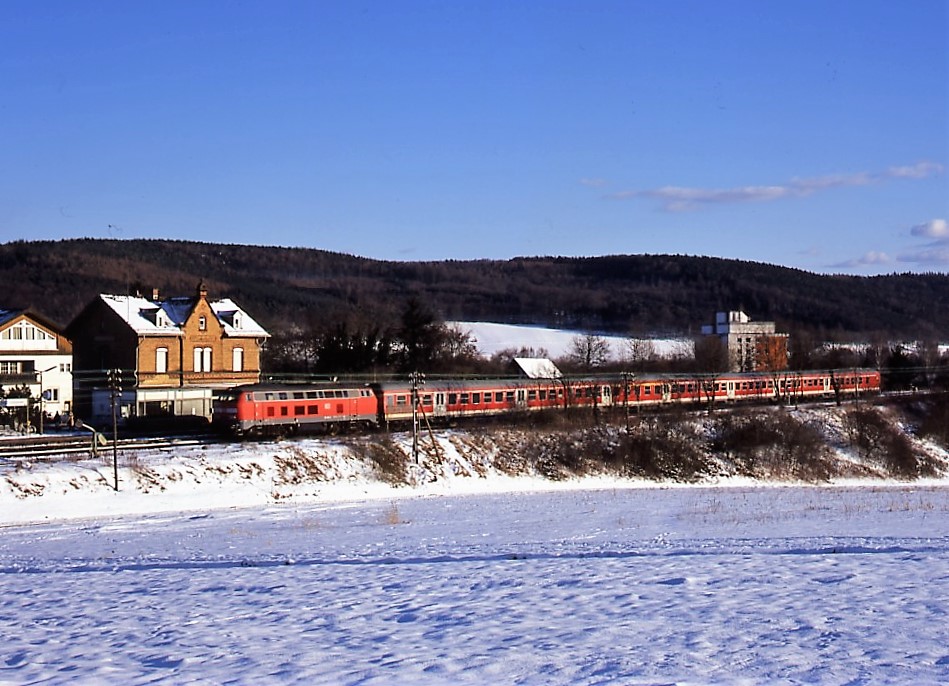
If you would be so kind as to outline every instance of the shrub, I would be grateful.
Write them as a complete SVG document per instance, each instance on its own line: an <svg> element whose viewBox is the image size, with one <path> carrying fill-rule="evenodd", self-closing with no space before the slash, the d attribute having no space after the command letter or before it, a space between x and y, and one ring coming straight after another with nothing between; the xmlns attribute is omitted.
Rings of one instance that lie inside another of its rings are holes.
<svg viewBox="0 0 949 686"><path fill-rule="evenodd" d="M872 407L861 407L849 411L844 418L844 427L852 446L864 460L877 464L893 475L904 478L911 478L920 476L922 466L917 452L912 443L900 428L892 423L879 409Z"/></svg>
<svg viewBox="0 0 949 686"><path fill-rule="evenodd" d="M834 471L820 427L813 423L804 421L785 411L752 410L752 411L730 413L718 419L714 428L713 448L722 453L735 464L740 473L753 477L770 476L788 476L808 480L824 480L833 475Z"/></svg>
<svg viewBox="0 0 949 686"><path fill-rule="evenodd" d="M386 483L393 485L404 485L408 483L409 476L408 472L409 456L388 436L375 435L366 440L355 441L349 445L355 455L370 462L379 478Z"/></svg>

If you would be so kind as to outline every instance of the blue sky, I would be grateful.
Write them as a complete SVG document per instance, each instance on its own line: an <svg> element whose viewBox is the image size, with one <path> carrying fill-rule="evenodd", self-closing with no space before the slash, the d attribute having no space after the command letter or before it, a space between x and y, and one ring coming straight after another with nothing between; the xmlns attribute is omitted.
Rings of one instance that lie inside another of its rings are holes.
<svg viewBox="0 0 949 686"><path fill-rule="evenodd" d="M869 274L910 271L949 271L949 4L946 0L718 2L479 1L463 2L74 2L6 0L0 20L0 241L80 237L177 238L215 242L312 247L384 259L427 260L654 253L709 255L787 265L812 271Z"/></svg>

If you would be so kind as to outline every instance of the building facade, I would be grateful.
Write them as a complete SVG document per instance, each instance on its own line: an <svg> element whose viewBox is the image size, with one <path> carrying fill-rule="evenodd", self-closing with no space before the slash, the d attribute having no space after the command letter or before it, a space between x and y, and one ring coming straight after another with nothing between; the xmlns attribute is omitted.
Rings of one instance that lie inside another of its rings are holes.
<svg viewBox="0 0 949 686"><path fill-rule="evenodd" d="M112 395L116 393L122 419L164 416L194 416L210 419L213 390L259 381L261 349L269 334L252 318L230 299L211 301L202 283L194 296L161 299L156 292L150 300L139 296L99 295L71 322L67 330L74 343L74 363L77 379L76 401L77 411L97 420L111 416ZM120 377L110 389L108 370L119 370Z"/></svg>
<svg viewBox="0 0 949 686"><path fill-rule="evenodd" d="M43 316L28 310L0 309L0 388L4 397L0 401L8 408L19 407L30 408L43 412L50 418L68 416L72 409L72 345L57 326ZM33 413L23 410L23 421L29 424Z"/></svg>
<svg viewBox="0 0 949 686"><path fill-rule="evenodd" d="M730 372L775 371L787 368L788 335L776 332L776 322L762 321L752 321L748 315L741 311L716 312L715 325L702 326L702 334L718 336L727 351Z"/></svg>

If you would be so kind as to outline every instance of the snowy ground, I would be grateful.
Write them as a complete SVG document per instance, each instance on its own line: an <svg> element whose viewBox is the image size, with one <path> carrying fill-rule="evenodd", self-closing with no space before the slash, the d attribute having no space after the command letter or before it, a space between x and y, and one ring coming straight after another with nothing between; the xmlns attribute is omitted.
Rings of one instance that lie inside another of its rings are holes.
<svg viewBox="0 0 949 686"><path fill-rule="evenodd" d="M424 473L439 477L414 489L389 487L367 478L326 444L322 461L303 443L224 447L123 460L119 493L110 490L111 466L103 458L64 465L6 467L0 497L0 649L0 683L477 684L949 683L949 482L767 487L731 483L714 487L669 487L604 480L553 484L491 473L461 455ZM298 478L306 471L332 481Z"/></svg>
<svg viewBox="0 0 949 686"><path fill-rule="evenodd" d="M480 352L489 357L495 353L507 349L533 348L535 350L545 349L552 360L567 357L571 353L573 340L584 332L516 325L482 322L457 321L448 323L456 326L472 335ZM648 340L655 355L659 357L672 357L677 355L692 354L693 343L690 339L654 338ZM621 359L627 348L627 338L620 336L603 336L610 346L610 354L615 359Z"/></svg>

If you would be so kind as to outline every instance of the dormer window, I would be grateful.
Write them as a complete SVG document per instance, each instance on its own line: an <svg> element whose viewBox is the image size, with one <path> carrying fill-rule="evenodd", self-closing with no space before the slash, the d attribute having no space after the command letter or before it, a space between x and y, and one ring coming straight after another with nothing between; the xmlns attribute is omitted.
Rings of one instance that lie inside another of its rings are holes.
<svg viewBox="0 0 949 686"><path fill-rule="evenodd" d="M158 310L155 317L155 322L157 326L162 327L168 326L169 322L166 314L162 310Z"/></svg>
<svg viewBox="0 0 949 686"><path fill-rule="evenodd" d="M242 318L240 312L235 312L233 316L233 326L236 330L242 328Z"/></svg>
<svg viewBox="0 0 949 686"><path fill-rule="evenodd" d="M203 331L207 331L207 317L203 315L199 317L198 326L199 330Z"/></svg>

